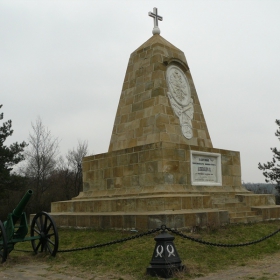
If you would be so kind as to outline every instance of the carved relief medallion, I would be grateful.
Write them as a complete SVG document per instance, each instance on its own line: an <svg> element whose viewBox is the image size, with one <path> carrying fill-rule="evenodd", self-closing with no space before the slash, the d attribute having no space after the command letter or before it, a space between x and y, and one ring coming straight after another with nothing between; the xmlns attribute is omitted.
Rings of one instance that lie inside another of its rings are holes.
<svg viewBox="0 0 280 280"><path fill-rule="evenodd" d="M192 126L192 122L194 110L193 105L193 100L191 97L191 93L189 84L186 76L182 70L178 66L172 65L167 68L166 77L167 82L168 86L168 96L170 100L171 105L175 114L176 114L179 119L183 135L188 139L190 139L193 137Z"/></svg>

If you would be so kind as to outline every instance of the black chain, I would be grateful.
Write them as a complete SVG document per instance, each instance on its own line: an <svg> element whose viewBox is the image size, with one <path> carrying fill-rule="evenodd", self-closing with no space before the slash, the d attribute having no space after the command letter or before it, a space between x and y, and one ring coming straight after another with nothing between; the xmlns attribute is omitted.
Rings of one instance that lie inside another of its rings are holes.
<svg viewBox="0 0 280 280"><path fill-rule="evenodd" d="M58 250L57 252L61 253L77 251L85 250L103 247L107 246L124 242L135 239L155 233L161 230L164 231L166 230L171 232L183 238L196 242L206 245L221 247L238 247L247 246L259 243L275 235L279 232L280 232L280 228L275 231L272 233L257 240L244 243L234 244L230 244L216 243L205 241L189 236L186 235L181 232L177 231L179 230L169 228L164 225L163 225L159 228L154 229L146 232L129 237L116 240L105 243L97 244L89 246L76 248ZM33 252L31 251L15 249L15 251L28 252Z"/></svg>
<svg viewBox="0 0 280 280"><path fill-rule="evenodd" d="M280 232L280 229L278 229L274 232L262 238L257 240L244 243L234 244L230 244L214 243L195 238L184 234L175 229L167 228L165 229L173 233L186 239L188 239L192 241L207 245L221 247L238 247L247 246L262 242L263 241L273 236L279 232Z"/></svg>
<svg viewBox="0 0 280 280"><path fill-rule="evenodd" d="M106 246L120 243L124 242L138 238L155 233L161 230L161 228L155 228L157 229L147 231L147 232L136 235L134 235L130 237L120 239L105 243L92 245L90 246L82 247L78 248L68 249L58 250L59 253L71 252L76 251L86 250L90 249L103 247Z"/></svg>

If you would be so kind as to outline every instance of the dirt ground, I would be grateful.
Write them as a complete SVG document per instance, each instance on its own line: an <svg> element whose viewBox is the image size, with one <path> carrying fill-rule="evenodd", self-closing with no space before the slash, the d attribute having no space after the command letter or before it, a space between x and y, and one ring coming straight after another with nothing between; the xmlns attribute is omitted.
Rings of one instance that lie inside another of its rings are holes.
<svg viewBox="0 0 280 280"><path fill-rule="evenodd" d="M214 273L209 274L206 276L195 278L197 280L236 280L234 279L243 280L252 280L250 279L259 280L280 280L280 267L279 263L280 259L280 252L266 257L260 260L251 261L244 266L232 267L226 270L224 270Z"/></svg>
<svg viewBox="0 0 280 280"><path fill-rule="evenodd" d="M29 280L44 280L48 279L55 280L83 280L87 279L96 280L111 280L116 279L130 280L125 278L121 278L121 276L115 275L111 275L108 273L105 275L98 275L90 274L72 269L68 267L58 266L52 266L45 264L36 262L32 264L13 264L13 266L9 265L0 265L0 280L4 279L6 280L11 279L16 280L14 279Z"/></svg>
<svg viewBox="0 0 280 280"><path fill-rule="evenodd" d="M40 280L44 280L48 279L55 280L82 280L86 279L99 280L120 280L118 279L127 280L131 280L136 279L132 276L124 275L115 275L108 273L105 275L98 275L90 274L75 270L73 267L50 265L38 260L32 263L23 261L22 263L15 263L12 261L8 261L4 264L0 264L0 279L9 280L7 279ZM191 279L202 280L232 280L236 279L241 280L276 280L280 279L280 267L279 263L280 257L280 253L268 256L260 260L251 261L245 266L232 267L228 269ZM188 279L184 277L176 279Z"/></svg>

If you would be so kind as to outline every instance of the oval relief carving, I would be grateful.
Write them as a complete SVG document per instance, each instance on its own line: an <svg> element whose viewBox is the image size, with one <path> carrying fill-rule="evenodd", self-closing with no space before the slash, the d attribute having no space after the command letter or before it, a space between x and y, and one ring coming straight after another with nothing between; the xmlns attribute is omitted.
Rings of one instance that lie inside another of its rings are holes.
<svg viewBox="0 0 280 280"><path fill-rule="evenodd" d="M167 82L168 86L168 96L170 100L171 105L175 114L176 114L179 119L183 135L188 139L190 139L193 137L192 126L192 122L194 110L193 105L193 100L191 97L191 93L189 84L186 76L182 70L178 66L172 65L167 68L166 77Z"/></svg>

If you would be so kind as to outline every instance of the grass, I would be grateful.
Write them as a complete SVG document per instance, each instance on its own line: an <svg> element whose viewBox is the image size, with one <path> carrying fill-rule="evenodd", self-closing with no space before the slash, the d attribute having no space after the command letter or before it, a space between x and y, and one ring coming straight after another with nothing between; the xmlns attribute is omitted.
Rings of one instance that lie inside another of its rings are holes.
<svg viewBox="0 0 280 280"><path fill-rule="evenodd" d="M25 261L42 261L58 272L67 272L72 275L77 274L77 276L82 275L87 279L94 279L92 275L111 275L107 279L125 280L128 279L142 280L155 279L145 275L146 268L148 267L151 260L155 244L154 238L158 233L125 242L95 249L65 253L58 253L55 258L43 255L35 256L31 253L26 253L12 250L7 263L21 263ZM174 243L181 259L183 264L187 267L186 271L177 275L174 279L189 279L233 266L245 266L251 260L261 259L265 256L280 252L280 233L276 235L258 244L242 247L228 248L208 246L194 242L175 236ZM196 236L210 242L229 244L242 243L259 239L267 235L280 228L280 221L242 225L231 225L217 229L200 230ZM67 249L88 246L100 243L105 243L114 240L132 236L132 233L125 231L81 229L59 229L60 249ZM32 250L30 242L23 242L16 245L15 249Z"/></svg>

